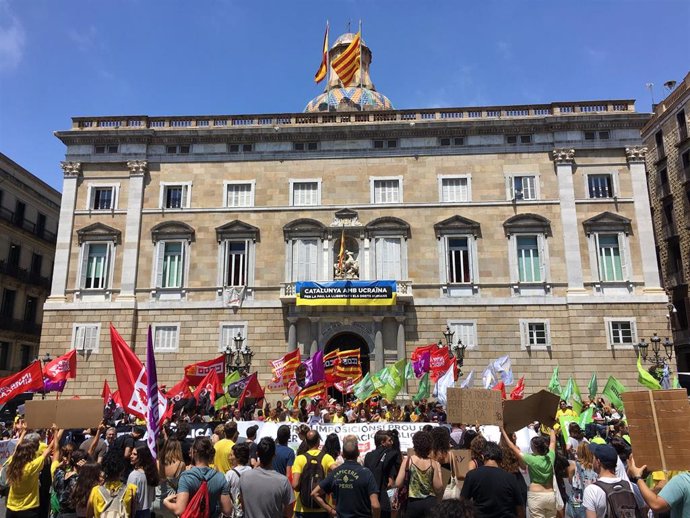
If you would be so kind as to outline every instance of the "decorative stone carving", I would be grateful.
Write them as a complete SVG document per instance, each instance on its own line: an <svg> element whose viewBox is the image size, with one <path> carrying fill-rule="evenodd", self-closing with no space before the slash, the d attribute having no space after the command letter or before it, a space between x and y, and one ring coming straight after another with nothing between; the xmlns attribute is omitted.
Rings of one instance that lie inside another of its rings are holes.
<svg viewBox="0 0 690 518"><path fill-rule="evenodd" d="M65 177L79 177L81 174L81 162L68 162L64 161L60 163L63 173Z"/></svg>
<svg viewBox="0 0 690 518"><path fill-rule="evenodd" d="M362 223L359 221L357 212L353 210L349 209L341 209L335 213L335 218L330 225L332 227L349 227L362 226Z"/></svg>
<svg viewBox="0 0 690 518"><path fill-rule="evenodd" d="M574 161L575 150L571 148L557 148L553 150L552 155L553 161L557 163L566 163Z"/></svg>
<svg viewBox="0 0 690 518"><path fill-rule="evenodd" d="M627 161L631 163L634 162L644 162L646 157L647 147L628 147L625 149Z"/></svg>
<svg viewBox="0 0 690 518"><path fill-rule="evenodd" d="M345 257L341 268L338 261L334 265L334 276L335 280L348 280L359 279L359 264L352 251L346 249L344 252Z"/></svg>
<svg viewBox="0 0 690 518"><path fill-rule="evenodd" d="M127 166L129 169L131 175L141 175L145 174L148 170L148 161L144 160L131 160L127 162Z"/></svg>

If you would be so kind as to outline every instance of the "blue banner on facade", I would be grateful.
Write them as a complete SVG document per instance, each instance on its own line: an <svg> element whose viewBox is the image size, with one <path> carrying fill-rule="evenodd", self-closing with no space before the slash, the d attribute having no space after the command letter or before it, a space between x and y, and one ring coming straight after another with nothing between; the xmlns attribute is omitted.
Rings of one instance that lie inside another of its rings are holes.
<svg viewBox="0 0 690 518"><path fill-rule="evenodd" d="M305 281L296 283L296 305L393 305L396 301L396 281L391 280L365 281L355 280L351 281L343 281L321 282Z"/></svg>

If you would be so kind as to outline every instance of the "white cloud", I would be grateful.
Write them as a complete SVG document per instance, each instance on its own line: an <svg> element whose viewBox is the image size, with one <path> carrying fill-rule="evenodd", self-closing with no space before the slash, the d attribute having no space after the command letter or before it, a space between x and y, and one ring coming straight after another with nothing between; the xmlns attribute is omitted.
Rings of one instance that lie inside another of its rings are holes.
<svg viewBox="0 0 690 518"><path fill-rule="evenodd" d="M15 69L20 63L23 56L26 39L25 30L19 19L10 12L6 2L0 1L0 19L3 20L0 24L0 71L6 71Z"/></svg>
<svg viewBox="0 0 690 518"><path fill-rule="evenodd" d="M79 30L71 29L67 32L67 36L75 43L78 49L85 52L89 50L98 44L98 32L95 26L91 25L88 28Z"/></svg>

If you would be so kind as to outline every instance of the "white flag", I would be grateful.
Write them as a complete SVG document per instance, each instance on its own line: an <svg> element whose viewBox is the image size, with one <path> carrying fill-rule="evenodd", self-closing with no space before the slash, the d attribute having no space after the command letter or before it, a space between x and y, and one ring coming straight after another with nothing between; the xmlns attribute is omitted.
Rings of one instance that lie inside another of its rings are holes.
<svg viewBox="0 0 690 518"><path fill-rule="evenodd" d="M493 363L490 362L484 371L482 377L483 385L485 389L490 389L494 387L498 382L496 374L494 370Z"/></svg>
<svg viewBox="0 0 690 518"><path fill-rule="evenodd" d="M447 405L447 389L454 386L454 365L451 365L449 369L438 379L436 386L436 395L438 402L445 406Z"/></svg>
<svg viewBox="0 0 690 518"><path fill-rule="evenodd" d="M464 381L461 383L460 388L472 388L474 385L474 379L475 371L471 370Z"/></svg>
<svg viewBox="0 0 690 518"><path fill-rule="evenodd" d="M493 369L497 376L503 381L506 386L513 383L513 374L512 370L510 357L506 355L496 359L493 363Z"/></svg>

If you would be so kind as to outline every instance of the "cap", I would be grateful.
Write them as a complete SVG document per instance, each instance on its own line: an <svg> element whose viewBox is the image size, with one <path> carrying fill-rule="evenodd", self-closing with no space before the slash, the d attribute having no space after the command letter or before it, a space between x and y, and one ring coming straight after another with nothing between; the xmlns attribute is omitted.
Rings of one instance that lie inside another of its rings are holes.
<svg viewBox="0 0 690 518"><path fill-rule="evenodd" d="M592 453L597 459L606 464L616 464L618 457L617 452L614 447L608 444L590 444L589 448Z"/></svg>
<svg viewBox="0 0 690 518"><path fill-rule="evenodd" d="M329 404L333 404L337 403L337 400L334 398L330 398L329 400Z"/></svg>

